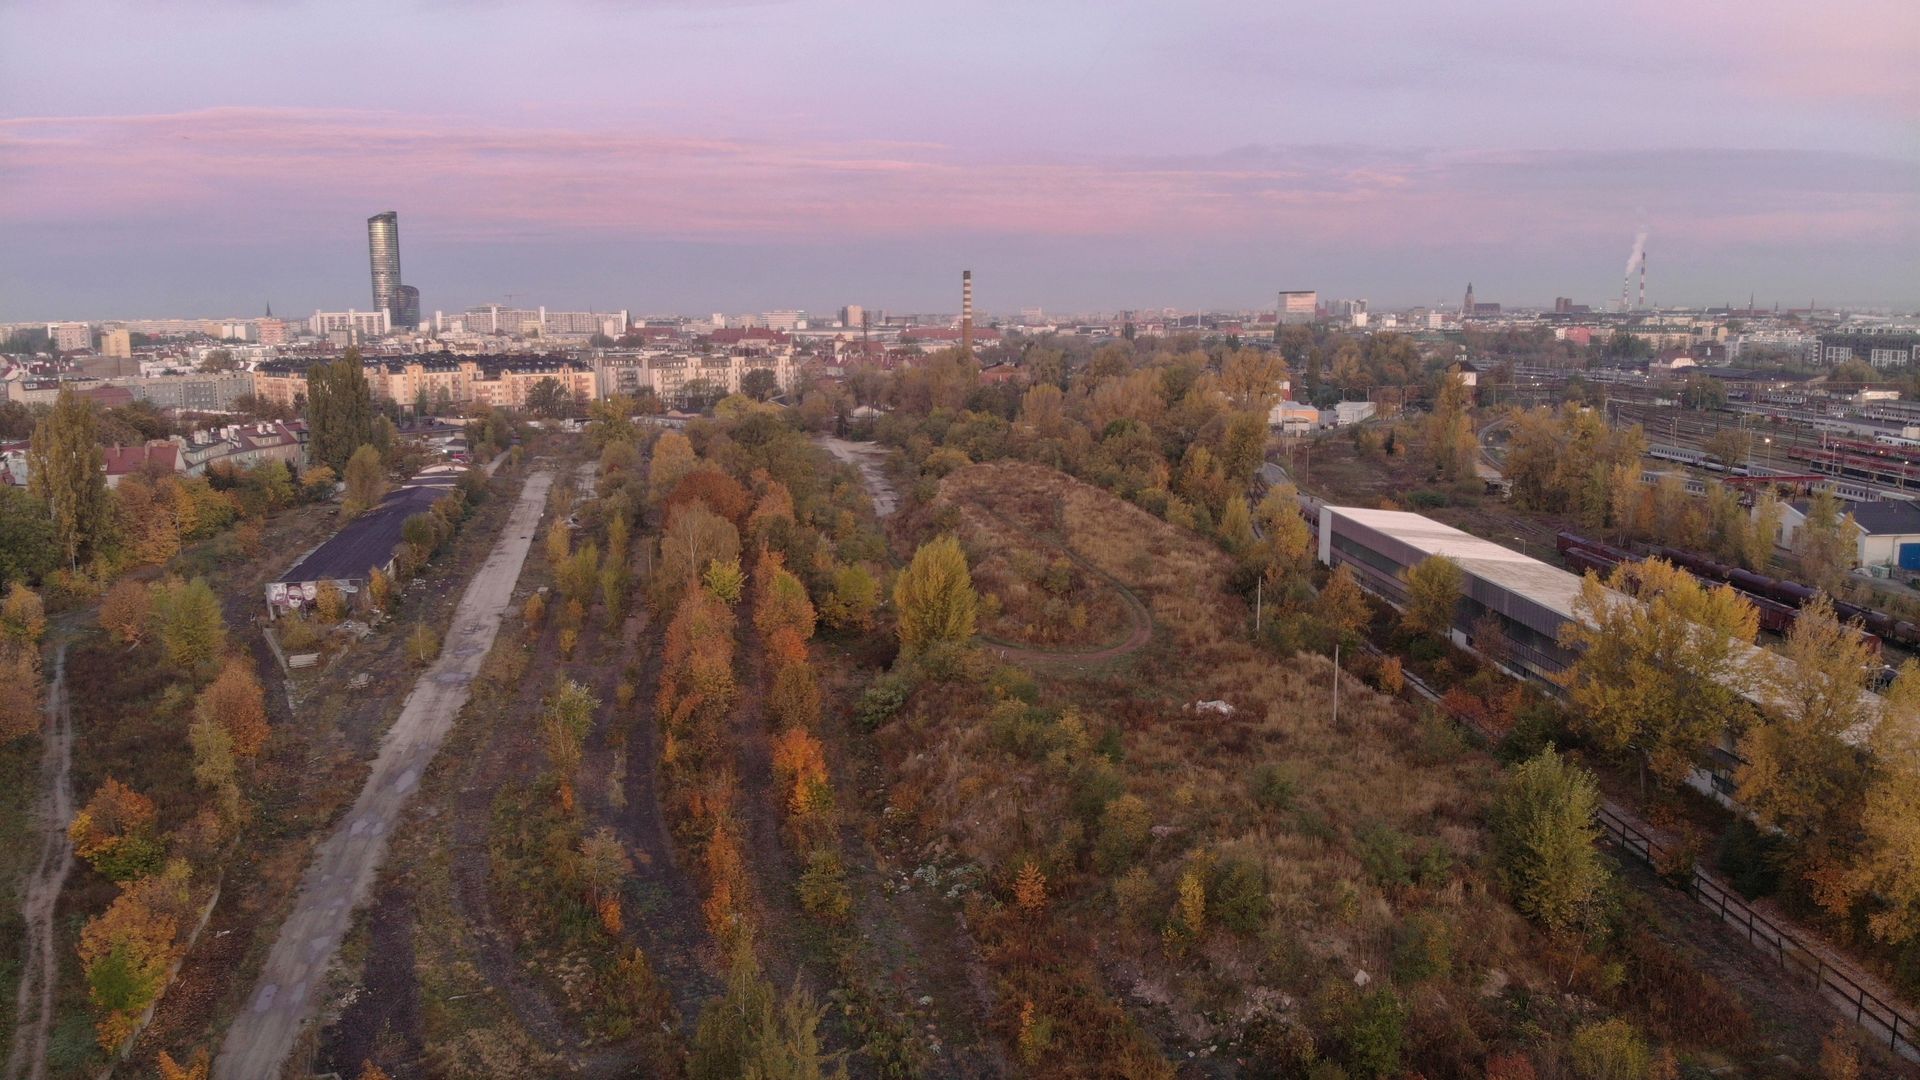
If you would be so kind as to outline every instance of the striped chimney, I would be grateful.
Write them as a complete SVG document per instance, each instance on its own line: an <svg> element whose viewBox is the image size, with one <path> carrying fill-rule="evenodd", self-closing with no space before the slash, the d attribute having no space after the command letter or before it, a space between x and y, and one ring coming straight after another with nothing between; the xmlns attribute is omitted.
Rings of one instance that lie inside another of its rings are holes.
<svg viewBox="0 0 1920 1080"><path fill-rule="evenodd" d="M969 354L973 352L973 286L971 270L963 270L962 281L962 291L961 342L963 350Z"/></svg>

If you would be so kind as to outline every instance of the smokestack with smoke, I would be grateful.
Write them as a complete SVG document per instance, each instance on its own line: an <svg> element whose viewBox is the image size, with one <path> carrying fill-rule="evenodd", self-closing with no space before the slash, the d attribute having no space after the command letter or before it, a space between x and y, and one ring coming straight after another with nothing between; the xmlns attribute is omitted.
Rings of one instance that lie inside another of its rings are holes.
<svg viewBox="0 0 1920 1080"><path fill-rule="evenodd" d="M1648 228L1643 225L1638 229L1625 265L1620 303L1622 312L1629 309L1629 291L1632 277L1637 263L1642 263L1648 238Z"/></svg>

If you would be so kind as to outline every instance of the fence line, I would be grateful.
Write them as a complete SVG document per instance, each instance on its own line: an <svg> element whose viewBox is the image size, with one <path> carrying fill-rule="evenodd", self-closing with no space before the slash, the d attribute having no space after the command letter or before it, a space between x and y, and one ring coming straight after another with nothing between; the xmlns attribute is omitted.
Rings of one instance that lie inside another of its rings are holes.
<svg viewBox="0 0 1920 1080"><path fill-rule="evenodd" d="M1818 952L1808 948L1777 924L1755 910L1736 895L1710 878L1694 863L1684 890L1735 929L1744 931L1748 943L1772 954L1782 968L1808 979L1818 991L1851 1010L1854 1023L1886 1039L1891 1050L1911 1059L1920 1059L1920 1020L1901 1012L1897 1006L1878 997L1842 971L1830 966ZM1648 865L1657 867L1665 853L1663 846L1607 807L1601 807L1596 818L1615 845Z"/></svg>
<svg viewBox="0 0 1920 1080"><path fill-rule="evenodd" d="M1854 1024L1886 1040L1891 1050L1910 1060L1920 1060L1920 1020L1877 996L1802 943L1703 872L1696 861L1683 890L1736 929L1743 930L1750 945L1770 952L1783 969L1807 979L1816 990L1835 1004L1850 1010ZM1660 868L1665 847L1603 804L1595 817L1611 843L1651 867ZM1471 718L1447 707L1442 696L1409 671L1404 676L1407 686L1451 719L1490 740L1499 738ZM1379 656L1385 653L1368 643L1367 650Z"/></svg>

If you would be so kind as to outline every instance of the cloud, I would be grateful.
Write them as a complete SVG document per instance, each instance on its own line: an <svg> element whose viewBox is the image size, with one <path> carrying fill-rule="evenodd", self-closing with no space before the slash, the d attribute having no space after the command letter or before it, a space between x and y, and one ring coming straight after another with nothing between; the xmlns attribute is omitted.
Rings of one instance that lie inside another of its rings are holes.
<svg viewBox="0 0 1920 1080"><path fill-rule="evenodd" d="M1908 161L1792 151L1724 150L1462 152L1337 145L1235 147L1212 155L1113 157L1010 155L921 141L775 141L441 120L364 110L219 108L175 114L0 119L0 179L9 191L0 222L195 234L208 228L286 236L390 207L405 212L411 236L512 240L576 236L713 241L781 241L942 236L1223 237L1274 235L1385 248L1403 244L1512 242L1536 244L1623 233L1645 206L1664 241L1726 243L1763 224L1777 240L1920 234L1920 168Z"/></svg>

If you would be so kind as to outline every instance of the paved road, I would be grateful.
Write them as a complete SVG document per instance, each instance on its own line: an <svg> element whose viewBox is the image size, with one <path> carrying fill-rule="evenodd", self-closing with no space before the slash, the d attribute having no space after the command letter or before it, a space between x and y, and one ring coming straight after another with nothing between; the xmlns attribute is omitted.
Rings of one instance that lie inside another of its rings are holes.
<svg viewBox="0 0 1920 1080"><path fill-rule="evenodd" d="M541 470L528 478L495 549L472 580L458 606L441 655L419 680L384 740L361 795L316 854L303 879L294 909L282 927L247 1005L229 1029L213 1072L221 1080L261 1080L278 1076L301 1026L313 1012L314 996L358 906L366 900L393 824L469 695L470 686L494 640L544 510L553 475Z"/></svg>
<svg viewBox="0 0 1920 1080"><path fill-rule="evenodd" d="M73 864L73 850L67 830L73 814L71 784L72 722L65 680L67 642L63 636L54 653L54 667L45 702L48 727L42 770L48 782L38 806L43 831L41 855L26 884L22 905L26 958L18 987L14 1043L5 1066L8 1080L42 1080L46 1075L50 1028L54 1018L54 993L58 978L60 951L57 946L55 915L57 902Z"/></svg>

